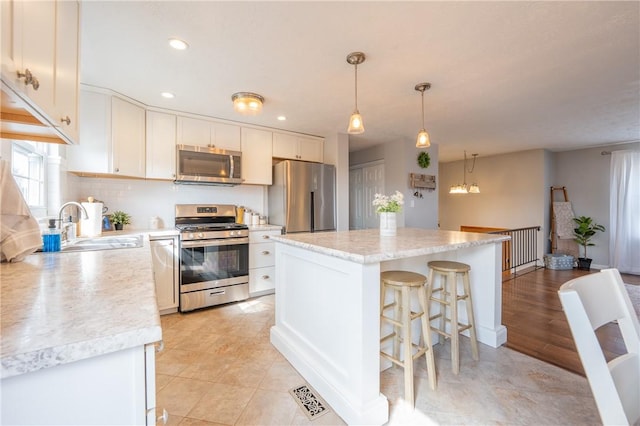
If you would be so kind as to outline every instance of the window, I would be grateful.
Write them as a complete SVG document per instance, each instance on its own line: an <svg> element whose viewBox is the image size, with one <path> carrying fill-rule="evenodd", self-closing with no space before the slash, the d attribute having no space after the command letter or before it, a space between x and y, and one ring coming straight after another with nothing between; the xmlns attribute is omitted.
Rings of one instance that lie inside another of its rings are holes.
<svg viewBox="0 0 640 426"><path fill-rule="evenodd" d="M13 142L12 147L12 173L29 207L45 207L45 160L46 151L36 143L20 141L22 142Z"/></svg>

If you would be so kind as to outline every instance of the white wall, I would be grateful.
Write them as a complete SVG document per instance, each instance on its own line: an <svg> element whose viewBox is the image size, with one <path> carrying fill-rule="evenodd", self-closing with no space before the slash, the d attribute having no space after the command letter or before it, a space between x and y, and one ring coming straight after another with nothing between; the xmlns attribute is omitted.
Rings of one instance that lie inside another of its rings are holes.
<svg viewBox="0 0 640 426"><path fill-rule="evenodd" d="M337 135L325 138L324 147L324 163L329 164L333 164L336 168L336 229L339 231L349 229L349 149L348 145L349 143L347 134L335 134Z"/></svg>
<svg viewBox="0 0 640 426"><path fill-rule="evenodd" d="M603 233L597 233L593 240L596 245L588 248L588 257L593 259L592 266L597 268L609 266L609 228L610 224L609 203L610 155L601 155L601 151L608 151L630 149L640 150L640 142L554 153L554 169L555 175L554 186L565 186L574 211L576 216L591 216L595 222L604 226L607 230ZM582 257L582 248L579 253Z"/></svg>
<svg viewBox="0 0 640 426"><path fill-rule="evenodd" d="M431 165L426 169L421 169L417 164L417 156L422 150L415 147L415 140L403 140L390 142L359 151L351 152L349 158L349 165L353 166L383 160L385 168L385 193L391 196L397 189L403 193L405 200L405 205L402 212L398 218L398 226L437 229L438 207L438 191L422 191L423 199L413 197L414 189L409 188L409 173L420 173L438 175L438 146L434 144L428 149L431 159Z"/></svg>
<svg viewBox="0 0 640 426"><path fill-rule="evenodd" d="M241 185L230 187L194 185L177 185L171 182L148 180L79 177L68 173L67 180L70 198L62 201L74 201L85 200L89 195L102 201L109 207L109 211L122 210L132 215L132 224L127 227L131 229L149 229L149 221L152 216L159 216L162 222L161 226L168 228L173 228L175 220L175 204L186 204L195 203L243 205L262 214L266 211L266 194L263 186L251 185Z"/></svg>
<svg viewBox="0 0 640 426"><path fill-rule="evenodd" d="M417 162L417 155L426 149L415 148L415 140L408 140L406 144L405 167L405 173L404 178L408 188L409 173L432 175L436 176L436 190L420 190L422 198L416 197L412 194L417 190L409 188L405 196L406 207L405 210L405 226L410 227L432 229L437 229L438 225L438 219L439 193L437 188L441 183L439 177L438 148L438 144L433 144L426 150L429 154L431 160L429 167L422 169Z"/></svg>
<svg viewBox="0 0 640 426"><path fill-rule="evenodd" d="M478 156L473 174L467 173L466 184L477 183L480 188L481 194L449 194L450 185L462 183L463 175L463 161L458 161L440 164L440 183L439 187L440 203L440 225L442 230L459 230L461 225L490 227L515 228L544 225L544 198L543 194L545 185L544 170L544 150L533 150L516 153L487 157ZM467 170L471 169L472 162L468 153Z"/></svg>
<svg viewBox="0 0 640 426"><path fill-rule="evenodd" d="M513 229L532 226L542 226L541 230L538 234L538 258L542 261L549 235L548 210L548 180L545 169L545 152L540 149L487 157L478 156L473 173L467 173L466 184L477 183L482 191L478 194L449 194L450 185L462 183L463 177L463 160L440 164L439 207L440 228L444 230L459 230L461 225L504 228ZM472 162L470 152L467 156L467 170L471 170Z"/></svg>
<svg viewBox="0 0 640 426"><path fill-rule="evenodd" d="M440 164L440 203L439 213L441 229L458 230L460 225L513 228L540 225L542 229L538 243L540 257L550 251L549 235L550 231L550 187L566 187L568 196L576 216L590 216L598 223L609 228L609 188L610 156L601 155L602 150L640 149L640 142L629 143L554 153L541 150L525 151L489 157L478 157L473 175L467 174L467 183L477 182L481 190L480 194L455 195L448 193L448 187L462 181L462 161ZM588 255L593 259L592 267L605 269L609 264L609 235L607 231L594 236L595 247L589 247ZM555 200L562 200L558 191Z"/></svg>

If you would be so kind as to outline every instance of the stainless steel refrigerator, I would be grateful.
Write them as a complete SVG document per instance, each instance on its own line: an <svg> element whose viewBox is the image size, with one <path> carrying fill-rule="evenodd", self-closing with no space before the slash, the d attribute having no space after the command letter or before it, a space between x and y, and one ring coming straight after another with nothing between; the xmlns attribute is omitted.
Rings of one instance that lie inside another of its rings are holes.
<svg viewBox="0 0 640 426"><path fill-rule="evenodd" d="M283 226L285 233L326 231L335 230L335 167L331 165L289 160L285 160L273 166L273 183L268 190L269 219L270 223Z"/></svg>

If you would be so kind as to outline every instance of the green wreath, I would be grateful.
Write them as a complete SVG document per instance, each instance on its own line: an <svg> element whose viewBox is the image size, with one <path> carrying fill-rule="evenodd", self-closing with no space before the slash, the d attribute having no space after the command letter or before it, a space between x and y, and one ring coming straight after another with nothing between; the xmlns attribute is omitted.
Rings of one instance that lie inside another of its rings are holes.
<svg viewBox="0 0 640 426"><path fill-rule="evenodd" d="M430 164L430 157L428 153L424 151L421 151L417 157L417 161L418 165L422 168L428 168Z"/></svg>

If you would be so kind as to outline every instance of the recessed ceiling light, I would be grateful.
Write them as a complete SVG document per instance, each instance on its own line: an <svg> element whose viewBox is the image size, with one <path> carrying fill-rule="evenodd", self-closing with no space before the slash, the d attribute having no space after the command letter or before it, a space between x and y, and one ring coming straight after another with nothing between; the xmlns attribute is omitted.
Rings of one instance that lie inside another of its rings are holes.
<svg viewBox="0 0 640 426"><path fill-rule="evenodd" d="M281 115L277 117L277 120L281 121L285 121L286 119L286 117L282 115Z"/></svg>
<svg viewBox="0 0 640 426"><path fill-rule="evenodd" d="M165 98L170 99L174 98L176 96L172 93L168 92L163 92L162 91L161 96Z"/></svg>
<svg viewBox="0 0 640 426"><path fill-rule="evenodd" d="M177 50L184 50L188 48L188 44L184 41L176 38L170 38L169 41L169 45L173 48Z"/></svg>

